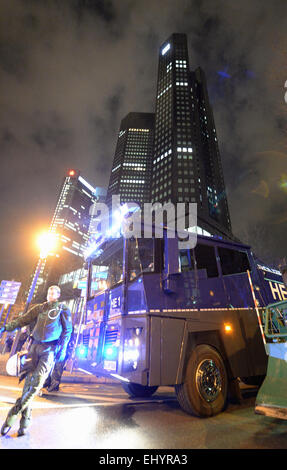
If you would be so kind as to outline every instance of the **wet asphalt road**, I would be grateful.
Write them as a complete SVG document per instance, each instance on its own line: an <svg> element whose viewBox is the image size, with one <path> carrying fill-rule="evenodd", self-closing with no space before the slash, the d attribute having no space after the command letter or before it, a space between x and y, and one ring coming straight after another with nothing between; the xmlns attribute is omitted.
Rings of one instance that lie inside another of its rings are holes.
<svg viewBox="0 0 287 470"><path fill-rule="evenodd" d="M224 413L207 419L196 418L183 413L176 400L173 388L161 387L151 399L143 400L129 398L118 384L62 384L60 392L49 394L44 392L41 397L37 397L34 403L32 424L27 436L17 437L17 425L5 436L0 438L0 449L287 449L287 422L254 414L256 391L250 388L245 388L243 404L239 405L230 404ZM0 376L0 421L3 422L8 410L20 394L21 388L16 378Z"/></svg>

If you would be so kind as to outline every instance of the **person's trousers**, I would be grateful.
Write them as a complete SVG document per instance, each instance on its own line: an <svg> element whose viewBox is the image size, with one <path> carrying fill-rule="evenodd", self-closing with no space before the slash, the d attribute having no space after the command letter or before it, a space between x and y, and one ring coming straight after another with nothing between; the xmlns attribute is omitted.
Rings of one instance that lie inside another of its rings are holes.
<svg viewBox="0 0 287 470"><path fill-rule="evenodd" d="M60 384L63 373L66 361L64 360L62 361L56 361L53 371L51 375L51 382L53 382L55 384L61 385Z"/></svg>
<svg viewBox="0 0 287 470"><path fill-rule="evenodd" d="M31 347L28 355L26 359L26 363L29 369L25 379L21 397L17 399L15 404L9 412L6 420L8 425L12 425L16 417L21 413L22 415L20 423L20 427L28 427L31 417L31 407L33 399L41 390L53 366L56 346L55 342L45 343L38 343L34 342Z"/></svg>

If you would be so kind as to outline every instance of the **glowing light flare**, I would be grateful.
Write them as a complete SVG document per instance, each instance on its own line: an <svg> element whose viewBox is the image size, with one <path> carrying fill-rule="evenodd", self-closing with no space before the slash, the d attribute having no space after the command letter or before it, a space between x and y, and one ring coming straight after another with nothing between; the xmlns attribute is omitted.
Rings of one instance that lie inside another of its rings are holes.
<svg viewBox="0 0 287 470"><path fill-rule="evenodd" d="M87 347L83 345L82 344L79 348L78 346L77 355L78 357L82 358L86 356L88 351Z"/></svg>
<svg viewBox="0 0 287 470"><path fill-rule="evenodd" d="M138 209L138 206L130 207L126 204L120 206L118 210L114 211L113 216L113 222L112 226L107 232L107 236L116 235L116 234L120 235L122 228L123 223L127 215L134 212Z"/></svg>
<svg viewBox="0 0 287 470"><path fill-rule="evenodd" d="M57 235L49 232L48 232L40 234L37 238L37 243L38 247L40 250L40 258L44 259L45 258L50 254L54 254L58 244L58 239Z"/></svg>
<svg viewBox="0 0 287 470"><path fill-rule="evenodd" d="M287 174L282 174L280 179L279 184L280 189L287 193Z"/></svg>
<svg viewBox="0 0 287 470"><path fill-rule="evenodd" d="M227 68L229 67L224 67L226 68L222 71L217 71L217 74L223 78L231 78L231 75L227 73Z"/></svg>
<svg viewBox="0 0 287 470"><path fill-rule="evenodd" d="M113 432L113 429L109 429L108 435L103 434L103 437L100 437L100 441L98 443L100 449L106 448L113 449L126 449L127 442L130 448L148 448L149 444L149 437L145 433L140 430L136 429L129 430L122 426L119 430Z"/></svg>
<svg viewBox="0 0 287 470"><path fill-rule="evenodd" d="M100 417L97 410L89 404L85 404L69 405L68 406L61 404L53 403L53 408L69 408L67 412L64 415L64 419L57 420L57 432L59 432L59 436L57 438L57 444L59 448L67 448L71 447L75 441L75 433L77 436L77 448L85 448L87 445L89 449L93 446L92 442L94 438L95 429L100 425ZM51 407L50 403L47 404Z"/></svg>
<svg viewBox="0 0 287 470"><path fill-rule="evenodd" d="M106 350L106 354L107 356L111 356L114 352L114 349L110 347L111 348L107 348Z"/></svg>
<svg viewBox="0 0 287 470"><path fill-rule="evenodd" d="M227 323L224 324L224 329L225 333L229 334L233 332L233 328L231 324Z"/></svg>
<svg viewBox="0 0 287 470"><path fill-rule="evenodd" d="M114 345L110 345L112 346L106 346L104 350L104 357L109 360L115 360L117 358L118 354L118 348Z"/></svg>
<svg viewBox="0 0 287 470"><path fill-rule="evenodd" d="M252 192L257 194L265 198L268 198L269 194L269 187L266 181L265 180L261 180L259 185L254 189L253 188Z"/></svg>

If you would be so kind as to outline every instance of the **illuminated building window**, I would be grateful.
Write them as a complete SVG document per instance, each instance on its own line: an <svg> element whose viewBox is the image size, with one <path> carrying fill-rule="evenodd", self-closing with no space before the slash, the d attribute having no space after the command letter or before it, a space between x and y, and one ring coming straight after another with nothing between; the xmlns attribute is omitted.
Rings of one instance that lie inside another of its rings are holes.
<svg viewBox="0 0 287 470"><path fill-rule="evenodd" d="M168 51L169 49L170 51L170 43L169 43L162 49L161 54L162 56L166 54Z"/></svg>

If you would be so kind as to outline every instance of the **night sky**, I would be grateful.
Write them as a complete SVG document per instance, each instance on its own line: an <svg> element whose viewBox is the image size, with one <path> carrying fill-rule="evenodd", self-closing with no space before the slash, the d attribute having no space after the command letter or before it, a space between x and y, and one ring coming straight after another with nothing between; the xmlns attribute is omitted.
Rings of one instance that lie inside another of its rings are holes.
<svg viewBox="0 0 287 470"><path fill-rule="evenodd" d="M1 190L0 279L22 280L30 275L37 258L36 234L47 228L53 213L60 185L67 168L77 168L92 185L107 186L121 119L130 111L154 112L159 46L174 32L187 33L191 69L201 66L205 72L216 125L234 234L243 241L251 244L262 259L277 264L287 253L287 104L284 99L287 76L287 1L281 0L87 0L2 0L0 6L0 149L1 161L0 184Z"/></svg>

